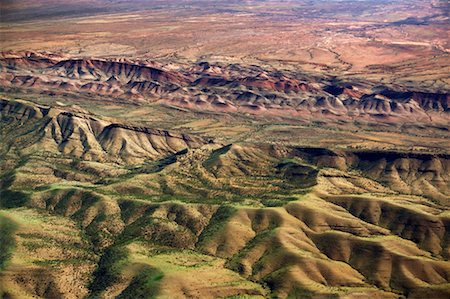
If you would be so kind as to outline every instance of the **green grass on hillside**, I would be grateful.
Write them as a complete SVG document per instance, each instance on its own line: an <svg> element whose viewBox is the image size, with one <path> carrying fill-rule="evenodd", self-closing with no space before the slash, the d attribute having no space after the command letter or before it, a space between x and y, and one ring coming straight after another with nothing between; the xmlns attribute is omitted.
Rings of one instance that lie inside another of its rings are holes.
<svg viewBox="0 0 450 299"><path fill-rule="evenodd" d="M160 282L164 275L160 270L148 266L144 266L146 267L135 277L133 279L128 287L117 297L118 299L135 298L149 299L154 298L158 295L159 287Z"/></svg>
<svg viewBox="0 0 450 299"><path fill-rule="evenodd" d="M227 222L237 210L235 207L222 205L218 208L216 212L213 216L209 224L203 231L198 240L198 244L202 244L207 241L210 237L215 235L218 231L222 229Z"/></svg>
<svg viewBox="0 0 450 299"><path fill-rule="evenodd" d="M17 229L17 224L13 221L0 213L0 271L5 269L14 249L15 245L15 239L14 234Z"/></svg>
<svg viewBox="0 0 450 299"><path fill-rule="evenodd" d="M114 246L106 249L99 262L98 267L93 274L94 278L90 286L91 294L90 298L98 298L102 291L103 291L113 284L119 281L121 273L121 271L127 262L128 258L128 250L124 247Z"/></svg>

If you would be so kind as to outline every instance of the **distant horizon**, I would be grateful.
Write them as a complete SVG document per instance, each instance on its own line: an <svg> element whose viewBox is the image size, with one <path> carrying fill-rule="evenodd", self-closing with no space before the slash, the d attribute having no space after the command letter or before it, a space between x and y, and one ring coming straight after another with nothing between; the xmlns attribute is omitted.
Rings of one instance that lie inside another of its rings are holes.
<svg viewBox="0 0 450 299"><path fill-rule="evenodd" d="M450 298L450 22L448 1L303 0L197 1L115 1L21 0L0 2L0 298L122 299L187 298L375 298Z"/></svg>

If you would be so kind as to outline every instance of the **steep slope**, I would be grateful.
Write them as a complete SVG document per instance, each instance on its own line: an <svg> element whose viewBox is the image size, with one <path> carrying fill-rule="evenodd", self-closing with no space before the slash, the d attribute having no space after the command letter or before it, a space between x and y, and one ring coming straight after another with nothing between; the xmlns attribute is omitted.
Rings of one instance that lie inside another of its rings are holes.
<svg viewBox="0 0 450 299"><path fill-rule="evenodd" d="M122 81L152 81L177 84L182 84L187 82L187 78L181 74L164 70L147 64L139 64L128 61L101 60L95 59L76 59L62 60L43 73L74 79L100 80L104 81L108 80L113 76L117 79Z"/></svg>
<svg viewBox="0 0 450 299"><path fill-rule="evenodd" d="M234 208L225 206L199 205L189 205L177 203L156 204L126 200L116 203L105 198L87 200L91 195L69 190L38 194L27 205L73 218L83 226L97 248L112 248L129 244L125 252L130 263L122 264L116 277L94 285L102 298L111 294L119 294L132 285L140 268L145 265L163 272L160 291L168 294L188 283L185 277L176 277L167 267L180 273L199 263L200 255L185 250L196 250L227 261L226 266L252 281L264 282L275 295L283 298L289 296L354 296L361 295L379 298L398 298L401 294L411 297L430 296L434 298L445 298L448 294L448 282L450 267L448 263L412 242L392 235L401 224L389 219L384 220L392 231L353 216L343 209L314 195L309 196L280 208ZM264 295L263 291L255 285L251 286L235 275L235 282L226 288L199 286L194 296L214 297L212 295L239 294ZM207 280L209 271L202 273L200 269L214 262L205 256L197 274ZM208 278L214 281L227 281L231 272ZM37 294L38 289L30 286L27 294ZM53 292L63 291L56 285L47 288ZM172 286L170 291L162 287L170 282ZM440 221L448 221L445 217L433 216ZM224 265L216 264L217 269L223 269ZM14 272L18 278L25 274ZM186 292L194 292L187 285ZM31 280L36 275L28 272ZM172 255L178 255L177 263ZM97 236L105 236L100 241ZM5 279L11 279L8 273ZM83 203L79 205L80 196Z"/></svg>
<svg viewBox="0 0 450 299"><path fill-rule="evenodd" d="M93 297L130 296L145 280L152 281L151 288L161 296L186 296L212 298L217 296L296 297L346 297L371 296L375 298L427 297L446 298L449 294L450 223L448 213L448 156L389 152L338 151L325 149L241 144L223 146L209 144L130 169L114 168L114 164L67 160L49 155L43 162L38 151L15 164L10 160L1 167L11 170L1 177L2 209L21 206L65 217L78 224L96 255L96 269L89 268L92 283L79 281L81 287ZM8 294L41 295L43 291L36 284L17 284L19 280L34 281L40 273L51 273L46 290L70 299L61 283L53 275L66 268L60 264L34 272L15 270L17 258L24 251L21 240L2 279ZM23 102L15 112L24 123L42 114L42 107L23 109ZM423 193L412 187L415 183L431 185L435 191L424 197L413 195ZM191 276L211 284L198 283L193 289ZM22 201L13 200L12 196L22 196ZM403 169L392 177L393 169ZM408 187L397 189L399 182ZM103 179L93 179L100 173ZM7 213L17 213L15 208Z"/></svg>
<svg viewBox="0 0 450 299"><path fill-rule="evenodd" d="M47 53L25 53L3 52L0 57L0 84L9 91L26 90L42 91L53 94L92 94L96 98L110 95L127 99L156 102L190 108L195 110L249 113L255 115L331 120L336 119L348 121L358 120L393 123L411 122L449 124L450 98L448 91L436 90L417 90L396 85L386 86L373 82L356 79L340 79L321 75L290 71L282 71L272 68L266 69L256 66L202 62L198 64L167 64L150 61L135 61L122 59L74 58L61 57Z"/></svg>
<svg viewBox="0 0 450 299"><path fill-rule="evenodd" d="M437 138L446 139L450 96L443 90L418 90L397 86L380 86L372 82L357 80L342 81L335 78L273 68L209 62L169 64L121 59L77 58L30 52L26 53L3 53L0 59L2 92L7 94L0 104L0 224L9 244L1 258L0 288L3 296L74 298L77 291L89 298L172 297L214 298L218 297L341 298L448 298L450 278L450 156L443 145L438 153L418 140L428 132L440 132ZM288 140L297 138L288 125L301 121L307 134L317 134L311 128L327 121L333 124L327 134L339 133L346 138L366 134L369 140L380 142L375 146L335 144L326 148L305 143L285 142L267 134L284 131ZM405 151L383 149L387 138L411 138ZM422 130L420 135L401 135L411 121ZM29 91L36 101L8 100ZM204 136L216 129L215 124L227 124L214 134L223 144ZM94 115L90 109L101 113L111 108L110 117ZM358 124L365 122L369 129L360 133ZM86 108L65 104L66 98ZM165 129L156 129L148 123L163 125ZM230 124L239 131L229 132Z"/></svg>
<svg viewBox="0 0 450 299"><path fill-rule="evenodd" d="M446 154L425 154L405 153L381 151L335 151L320 149L308 148L294 149L291 155L301 157L309 162L321 167L329 167L338 169L344 172L351 170L357 170L361 175L378 182L397 192L408 194L422 195L430 197L444 205L448 206L450 203L450 185L449 166L450 156ZM328 180L337 187L339 186L338 178L333 178L334 174L330 174ZM356 190L347 189L355 193Z"/></svg>
<svg viewBox="0 0 450 299"><path fill-rule="evenodd" d="M38 106L24 102L16 102L5 100L0 100L0 113L2 121L0 129L4 138L4 144L1 149L6 152L12 147L20 147L25 151L32 152L36 150L62 153L88 160L103 161L112 161L141 162L147 159L152 160L166 156L187 148L196 147L206 143L202 138L160 130L108 122L93 117L80 110L66 111L56 107L51 108Z"/></svg>

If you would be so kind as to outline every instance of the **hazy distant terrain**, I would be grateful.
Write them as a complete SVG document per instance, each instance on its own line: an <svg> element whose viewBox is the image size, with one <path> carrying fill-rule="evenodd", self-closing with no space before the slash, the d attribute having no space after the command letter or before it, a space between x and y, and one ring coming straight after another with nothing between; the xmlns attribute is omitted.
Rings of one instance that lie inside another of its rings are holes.
<svg viewBox="0 0 450 299"><path fill-rule="evenodd" d="M450 75L449 1L102 1L35 1L1 1L0 34L0 298L449 298L450 294Z"/></svg>

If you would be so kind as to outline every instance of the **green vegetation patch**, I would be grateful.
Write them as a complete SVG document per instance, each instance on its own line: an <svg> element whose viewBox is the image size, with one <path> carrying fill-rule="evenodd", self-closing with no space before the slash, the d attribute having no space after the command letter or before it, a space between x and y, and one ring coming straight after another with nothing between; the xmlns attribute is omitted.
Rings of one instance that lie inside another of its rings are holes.
<svg viewBox="0 0 450 299"><path fill-rule="evenodd" d="M230 144L223 147L213 151L210 155L208 159L203 162L203 166L208 169L220 156L227 153L231 148L232 144Z"/></svg>
<svg viewBox="0 0 450 299"><path fill-rule="evenodd" d="M91 294L90 298L96 298L107 288L120 280L122 270L127 263L129 254L127 248L123 247L114 246L106 249L99 262L98 267L93 273L94 279L90 286Z"/></svg>
<svg viewBox="0 0 450 299"><path fill-rule="evenodd" d="M267 239L273 237L276 231L276 228L272 229L268 229L259 233L251 240L247 243L245 247L236 254L226 263L226 267L240 274L244 274L244 270L243 266L241 262L255 247L263 242ZM254 274L256 273L251 273Z"/></svg>
<svg viewBox="0 0 450 299"><path fill-rule="evenodd" d="M280 162L276 166L277 174L281 175L285 179L290 183L297 187L306 188L311 187L317 184L317 176L319 171L315 168L307 165L304 165L292 160L289 160Z"/></svg>
<svg viewBox="0 0 450 299"><path fill-rule="evenodd" d="M0 176L0 208L13 208L20 207L26 204L29 199L29 195L23 192L7 189L11 186L15 179L15 171L9 171Z"/></svg>
<svg viewBox="0 0 450 299"><path fill-rule="evenodd" d="M198 241L198 245L203 245L207 240L213 236L223 228L228 221L237 210L237 208L230 206L223 205L219 207L206 228L203 231L199 237Z"/></svg>
<svg viewBox="0 0 450 299"><path fill-rule="evenodd" d="M153 268L149 266L145 266L136 277L134 277L130 284L117 298L119 299L134 298L150 299L156 297L159 291L160 282L164 275L160 270Z"/></svg>
<svg viewBox="0 0 450 299"><path fill-rule="evenodd" d="M297 287L296 287L292 289L288 295L287 299L302 298L313 298L318 295L314 292L305 288ZM336 294L328 294L330 295L325 295L324 298L328 298L332 299L334 298L338 298L340 297ZM272 284L272 288L274 288L277 286L273 285Z"/></svg>
<svg viewBox="0 0 450 299"><path fill-rule="evenodd" d="M10 208L15 208L24 206L28 201L29 199L29 195L23 192L10 190L0 190L0 207L9 209Z"/></svg>
<svg viewBox="0 0 450 299"><path fill-rule="evenodd" d="M14 234L17 229L17 224L13 221L4 215L0 214L0 271L5 269L14 249L16 243L15 240Z"/></svg>
<svg viewBox="0 0 450 299"><path fill-rule="evenodd" d="M266 198L261 198L261 202L264 206L269 207L279 207L283 206L292 201L294 201L298 200L298 197L292 196L283 196L285 197L280 197L276 198L272 197ZM304 192L306 193L310 191L308 190Z"/></svg>

